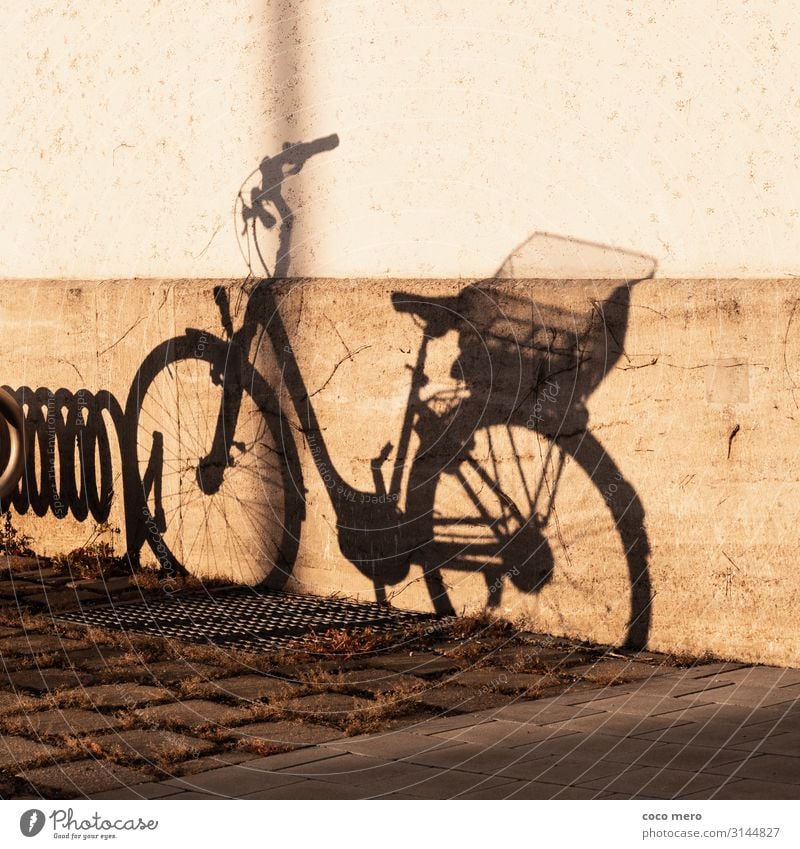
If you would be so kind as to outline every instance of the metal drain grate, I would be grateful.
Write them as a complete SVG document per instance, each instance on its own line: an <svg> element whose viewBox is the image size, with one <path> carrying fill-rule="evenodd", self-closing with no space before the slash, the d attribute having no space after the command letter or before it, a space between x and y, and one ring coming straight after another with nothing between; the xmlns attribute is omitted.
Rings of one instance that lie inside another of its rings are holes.
<svg viewBox="0 0 800 849"><path fill-rule="evenodd" d="M319 634L331 629L357 630L369 627L378 632L388 632L435 619L434 615L398 611L374 604L238 588L212 595L176 597L151 603L145 602L89 608L58 614L61 620L88 626L113 629L248 650L279 649L290 647L291 642L313 631Z"/></svg>

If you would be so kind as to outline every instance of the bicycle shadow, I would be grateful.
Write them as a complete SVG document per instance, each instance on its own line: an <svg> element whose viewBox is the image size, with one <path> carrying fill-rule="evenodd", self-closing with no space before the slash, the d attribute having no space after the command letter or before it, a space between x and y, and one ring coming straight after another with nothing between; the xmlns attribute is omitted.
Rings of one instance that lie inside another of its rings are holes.
<svg viewBox="0 0 800 849"><path fill-rule="evenodd" d="M650 627L652 594L644 507L634 487L590 429L587 401L622 358L627 358L625 343L633 286L654 276L656 261L644 255L547 233L535 233L509 255L492 278L467 286L453 298L426 298L396 291L391 298L397 311L415 316L428 340L455 333L459 345L449 376L461 388L436 408L436 394L423 406L414 426L419 443L416 460L415 512L436 511L435 491L442 474L454 477L468 496L461 499L463 516L450 521L462 533L445 532L424 542L417 554L439 613L449 610L441 568L482 571L487 587L487 606L498 607L506 581L525 593L536 593L553 579L553 552L542 532L561 486L564 457L574 460L601 494L624 549L630 587L630 615L625 642L630 647L645 646ZM471 541L462 527L480 521L497 532L495 558L485 558L486 540ZM526 431L542 436L544 456L524 456L519 447ZM510 468L522 482L511 491L488 469ZM493 491L494 513L487 509L488 500L479 490ZM535 489L545 487L546 510L536 512L542 496ZM500 527L511 518L517 526L510 532ZM560 466L551 456L555 445L562 456Z"/></svg>
<svg viewBox="0 0 800 849"><path fill-rule="evenodd" d="M564 461L574 461L600 494L624 553L630 597L625 643L632 648L647 645L652 597L645 511L636 489L594 434L589 423L588 400L625 355L632 287L654 275L655 261L639 254L539 232L515 249L490 278L466 286L452 298L429 298L396 291L391 298L392 309L414 321L420 340L398 444L388 445L370 462L373 490L356 487L336 468L284 320L275 283L290 271L293 213L281 190L285 179L296 176L310 157L336 148L339 137L329 136L264 157L258 169L260 183L238 194L237 209L247 239L250 271L241 326L235 330L226 288L214 287L222 334L188 329L184 336L162 342L146 355L132 382L124 408L108 393L18 389L17 400L28 405L29 473L12 501L18 510L105 520L113 496L111 458L105 415L113 423L119 447L128 558L134 567L147 544L165 572L186 572L184 563L171 525L184 509L227 494L231 502L216 511L222 526L257 497L266 501L249 536L276 534L269 550L264 586L284 586L298 558L306 489L296 440L303 440L307 466L321 476L335 513L337 538L342 555L373 584L376 600L386 603L408 580L412 567L419 567L435 611L454 614L446 572L480 574L485 586L487 608L498 608L508 586L533 596L553 581L555 557L545 529L563 484ZM185 367L188 387L207 383L211 400L181 419L202 425L207 442L191 456L184 456L171 411L145 409L165 373L177 384ZM453 386L431 390L429 350L446 336L457 341L449 373ZM53 490L51 436L62 427L49 415L53 404L67 411L57 462L64 484ZM269 453L256 457L247 493L225 480L240 471L266 440ZM276 373L259 376L250 357L264 344L273 350ZM265 424L246 441L239 436L244 399L250 416ZM208 543L211 560L226 542L203 528L191 531ZM540 456L520 448L520 441L533 435ZM140 423L146 416L155 422L143 441ZM262 247L264 234L275 242L274 258ZM514 489L505 483L508 469L521 479ZM211 518L215 511L200 507L198 525ZM271 475L269 491L257 475Z"/></svg>
<svg viewBox="0 0 800 849"><path fill-rule="evenodd" d="M602 497L624 551L630 599L625 644L631 647L645 646L650 626L651 589L645 511L637 492L590 429L587 401L624 354L632 287L653 275L656 263L648 256L539 232L514 250L491 278L469 285L453 298L422 298L397 292L391 297L394 309L419 321L422 337L398 445L388 445L371 463L374 490L355 487L338 469L325 438L283 317L275 281L289 272L293 215L280 190L285 177L296 175L310 156L336 147L338 138L331 136L303 145L285 147L276 157L264 159L259 169L261 184L251 187L249 204L239 195L251 269L253 256L270 275L250 282L242 324L235 332L225 289L214 290L226 342L206 345L211 372L229 387L219 412L214 445L197 466L208 471L202 492L213 495L232 464L230 445L237 426L243 383L256 390L248 357L264 343L273 350L277 369L254 395L256 405L278 418L273 440L284 449L301 436L308 463L318 472L334 511L337 540L342 555L373 584L377 602L390 601L393 588L404 586L414 565L419 567L436 613L455 613L444 574L448 570L479 573L485 582L487 607L498 607L508 583L526 594L538 594L553 578L554 554L543 529L560 488L564 457L576 462ZM513 437L522 430L538 435L562 457L548 481L542 473L549 507L538 509L539 493L505 491L498 468L524 469L530 458L518 450ZM451 404L423 395L428 344L452 332L459 340L450 375L462 388ZM275 563L264 585L283 586L291 573L298 554L302 507L294 504L295 524L284 526L280 562ZM451 479L474 516L454 516L450 527L442 527L437 501ZM293 449L283 451L283 486L296 494L306 492L300 459ZM154 462L145 488L156 495L156 508L149 513L150 545L158 545L165 513L158 503L159 462ZM275 261L269 264L259 242L264 232L277 241ZM501 450L483 437L505 427L508 444ZM268 387L278 380L286 394L276 397ZM395 464L387 482L383 468L393 454ZM298 424L289 421L285 404L292 408ZM405 477L407 494L402 504L401 483ZM495 500L492 509L482 491Z"/></svg>

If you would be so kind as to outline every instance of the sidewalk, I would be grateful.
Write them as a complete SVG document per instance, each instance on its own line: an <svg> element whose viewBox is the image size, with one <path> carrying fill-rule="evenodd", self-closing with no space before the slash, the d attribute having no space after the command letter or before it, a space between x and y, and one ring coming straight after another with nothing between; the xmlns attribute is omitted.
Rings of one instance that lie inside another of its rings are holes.
<svg viewBox="0 0 800 849"><path fill-rule="evenodd" d="M185 777L141 784L98 794L92 798L205 799L365 799L369 798L554 799L632 798L667 799L800 799L800 670L713 664L666 673L625 685L566 693L533 701L519 701L480 712L430 719L390 732L339 739Z"/></svg>
<svg viewBox="0 0 800 849"><path fill-rule="evenodd" d="M371 606L327 599L257 594L222 588L202 592L189 583L166 602L160 588L125 576L79 579L47 563L10 557L0 572L0 798L578 798L800 798L800 670L770 668L598 646L517 629L509 623L481 618L382 622Z"/></svg>

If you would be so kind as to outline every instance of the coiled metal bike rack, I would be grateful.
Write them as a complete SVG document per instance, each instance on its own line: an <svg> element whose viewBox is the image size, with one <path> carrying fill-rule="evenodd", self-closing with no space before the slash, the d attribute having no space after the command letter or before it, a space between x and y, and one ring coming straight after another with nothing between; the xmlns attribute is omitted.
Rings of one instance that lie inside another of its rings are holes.
<svg viewBox="0 0 800 849"><path fill-rule="evenodd" d="M6 391L0 388L0 499L4 498L14 490L23 472L24 462L23 439L23 410L14 398Z"/></svg>

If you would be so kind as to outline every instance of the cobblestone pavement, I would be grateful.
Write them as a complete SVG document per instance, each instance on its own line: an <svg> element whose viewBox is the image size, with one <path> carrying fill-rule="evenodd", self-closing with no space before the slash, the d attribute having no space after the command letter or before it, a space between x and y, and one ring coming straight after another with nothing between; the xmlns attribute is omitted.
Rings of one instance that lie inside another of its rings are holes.
<svg viewBox="0 0 800 849"><path fill-rule="evenodd" d="M10 559L0 587L0 798L364 798L368 797L499 798L689 797L796 798L800 789L800 720L797 707L800 672L629 652L516 630L507 624L470 619L420 625L395 634L328 632L309 636L287 651L251 652L113 630L89 629L58 620L63 611L82 603L80 592L93 592L116 604L147 597L130 579L113 578L92 590L64 575Z"/></svg>
<svg viewBox="0 0 800 849"><path fill-rule="evenodd" d="M800 799L800 670L715 664L658 675L630 684L562 694L534 701L519 701L479 712L419 721L400 730L334 740L185 777L131 786L123 794L111 790L97 798L197 799L202 798L286 799L445 798L484 799L712 799Z"/></svg>

